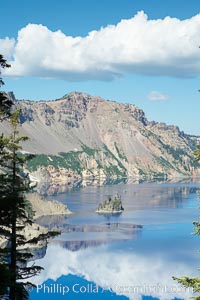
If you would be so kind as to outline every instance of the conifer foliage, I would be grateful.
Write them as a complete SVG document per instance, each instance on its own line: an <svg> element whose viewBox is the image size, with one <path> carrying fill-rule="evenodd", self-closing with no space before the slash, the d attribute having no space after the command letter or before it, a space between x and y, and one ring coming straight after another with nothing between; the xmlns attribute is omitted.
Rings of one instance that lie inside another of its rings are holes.
<svg viewBox="0 0 200 300"><path fill-rule="evenodd" d="M200 293L200 277L193 277L183 276L179 278L173 276L172 278L181 284L185 287L188 288L188 287L193 288L193 292L196 293ZM194 227L194 231L193 234L198 235L200 235L200 222L198 221L194 221L196 222L193 222ZM200 146L197 146L197 148L194 152L195 159L196 161L200 161ZM195 296L191 299L197 300L200 300L200 296L198 295L199 296ZM199 196L200 198L200 194L199 192Z"/></svg>
<svg viewBox="0 0 200 300"><path fill-rule="evenodd" d="M5 93L1 92L0 93L0 119L4 119L8 117L9 117L10 113L10 109L13 103L11 102L13 101L9 99ZM3 56L3 55L0 54L0 88L3 84L4 86L4 82L1 76L1 69L9 68L10 66L6 61Z"/></svg>
<svg viewBox="0 0 200 300"><path fill-rule="evenodd" d="M32 256L31 251L26 250L32 245L36 245L38 241L46 239L47 235L41 234L36 238L27 239L22 233L26 226L31 226L33 222L32 218L33 214L31 206L25 197L25 192L30 191L30 184L28 176L23 170L23 165L29 156L25 157L21 155L22 143L28 140L28 137L20 136L18 131L20 111L13 109L11 114L10 109L13 104L4 93L0 93L0 110L1 116L0 121L5 121L10 129L10 135L6 136L2 133L0 135L0 236L3 241L4 247L1 244L0 251L0 299L20 300L27 299L29 296L27 287L32 286L31 282L27 281L30 277L37 275L41 271L41 267L33 265L28 267L27 262L30 261ZM3 68L9 66L0 54L0 64ZM1 84L4 82L0 79Z"/></svg>

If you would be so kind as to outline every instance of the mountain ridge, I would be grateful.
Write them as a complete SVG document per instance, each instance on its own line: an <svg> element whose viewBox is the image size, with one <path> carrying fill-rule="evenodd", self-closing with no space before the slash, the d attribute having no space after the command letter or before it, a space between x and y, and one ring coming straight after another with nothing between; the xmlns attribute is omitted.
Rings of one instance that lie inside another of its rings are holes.
<svg viewBox="0 0 200 300"><path fill-rule="evenodd" d="M40 180L44 177L48 180L63 180L68 182L73 178L96 177L100 176L107 177L148 176L152 177L157 176L161 177L176 176L199 176L199 164L194 162L193 152L200 140L198 136L187 135L176 126L154 121L148 121L143 110L132 104L115 102L80 92L73 92L58 99L49 101L15 100L15 106L21 109L20 126L20 132L30 137L30 141L22 146L24 150L35 154L38 158L27 166L30 172ZM9 132L8 126L4 124L3 132Z"/></svg>

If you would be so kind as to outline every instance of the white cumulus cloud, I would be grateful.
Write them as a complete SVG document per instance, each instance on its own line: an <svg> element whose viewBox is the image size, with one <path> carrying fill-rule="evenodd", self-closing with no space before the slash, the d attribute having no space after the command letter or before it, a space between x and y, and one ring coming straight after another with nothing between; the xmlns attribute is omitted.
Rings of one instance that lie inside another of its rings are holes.
<svg viewBox="0 0 200 300"><path fill-rule="evenodd" d="M16 76L35 76L49 78L54 78L74 81L95 79L102 80L112 80L120 77L127 73L151 75L183 77L190 77L199 75L200 71L200 14L185 20L180 20L176 18L166 17L165 19L149 20L147 16L144 12L138 12L135 16L130 19L121 20L117 25L109 25L96 31L90 31L86 37L74 37L68 36L60 31L53 32L45 26L36 24L29 24L18 32L18 36L16 41L8 38L0 40L0 52L9 57L12 53L11 65L13 67L5 71L7 75Z"/></svg>
<svg viewBox="0 0 200 300"><path fill-rule="evenodd" d="M15 39L13 38L9 39L7 36L5 39L0 39L0 53L4 55L5 59L10 60L13 54L14 49L15 45Z"/></svg>
<svg viewBox="0 0 200 300"><path fill-rule="evenodd" d="M83 277L87 280L95 283L95 284L104 288L111 288L116 294L120 294L126 296L131 300L142 300L142 294L157 297L161 300L169 300L169 296L180 298L189 299L192 295L188 293L183 289L181 290L173 280L171 275L178 276L181 274L186 274L193 277L193 268L187 260L174 263L173 258L165 253L148 253L148 255L132 251L126 252L108 251L107 247L101 246L97 248L89 248L74 252L68 250L56 245L49 245L46 256L38 262L44 269L40 275L32 279L32 283L40 285L49 279L55 280L59 279L62 275L67 275L71 274ZM139 287L138 291L134 292L130 292L126 287ZM144 286L154 287L159 283L161 288L148 290ZM173 295L171 290L174 286Z"/></svg>
<svg viewBox="0 0 200 300"><path fill-rule="evenodd" d="M168 95L161 93L157 91L152 91L148 94L147 98L148 100L153 101L164 101L168 99L169 98Z"/></svg>

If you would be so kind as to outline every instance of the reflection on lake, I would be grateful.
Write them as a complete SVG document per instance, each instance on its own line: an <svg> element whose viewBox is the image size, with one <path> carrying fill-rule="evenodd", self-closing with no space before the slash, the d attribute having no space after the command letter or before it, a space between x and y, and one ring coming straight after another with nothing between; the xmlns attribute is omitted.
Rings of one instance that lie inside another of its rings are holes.
<svg viewBox="0 0 200 300"><path fill-rule="evenodd" d="M49 196L49 199L56 199L66 204L74 213L69 216L49 216L38 219L38 223L52 228L58 226L63 233L50 242L43 258L39 254L37 263L44 268L40 275L32 280L38 286L31 294L30 299L108 299L135 299L160 299L164 300L177 299L189 299L191 293L183 289L172 279L173 275L179 277L183 275L192 276L198 275L199 257L197 251L199 247L198 237L192 236L193 227L192 222L198 219L198 198L197 191L200 187L199 183L162 183L126 184L122 183L117 185L111 185L100 187L88 187L67 192L56 196ZM95 214L95 210L99 203L103 201L107 195L112 195L118 193L122 195L124 211L121 215L108 216Z"/></svg>

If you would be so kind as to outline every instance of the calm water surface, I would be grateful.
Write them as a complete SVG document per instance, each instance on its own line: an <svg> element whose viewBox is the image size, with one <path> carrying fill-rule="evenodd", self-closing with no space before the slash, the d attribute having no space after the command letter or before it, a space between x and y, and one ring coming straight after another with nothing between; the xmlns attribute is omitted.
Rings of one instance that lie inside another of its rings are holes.
<svg viewBox="0 0 200 300"><path fill-rule="evenodd" d="M37 254L36 263L44 268L40 275L33 280L37 287L31 293L30 300L43 299L90 299L114 300L127 299L142 300L158 299L162 300L183 299L189 299L192 294L184 289L172 280L172 276L198 276L199 256L197 252L200 247L198 237L192 235L193 227L192 222L199 219L198 202L198 196L197 192L200 188L200 183L145 183L141 184L122 184L99 187L88 187L71 191L49 198L51 200L58 200L68 205L73 214L68 216L41 217L38 222L51 228L57 226L63 231L61 235L50 241L47 250ZM106 199L107 195L114 195L117 193L121 194L125 211L120 215L108 216L95 214L95 210L100 202Z"/></svg>

